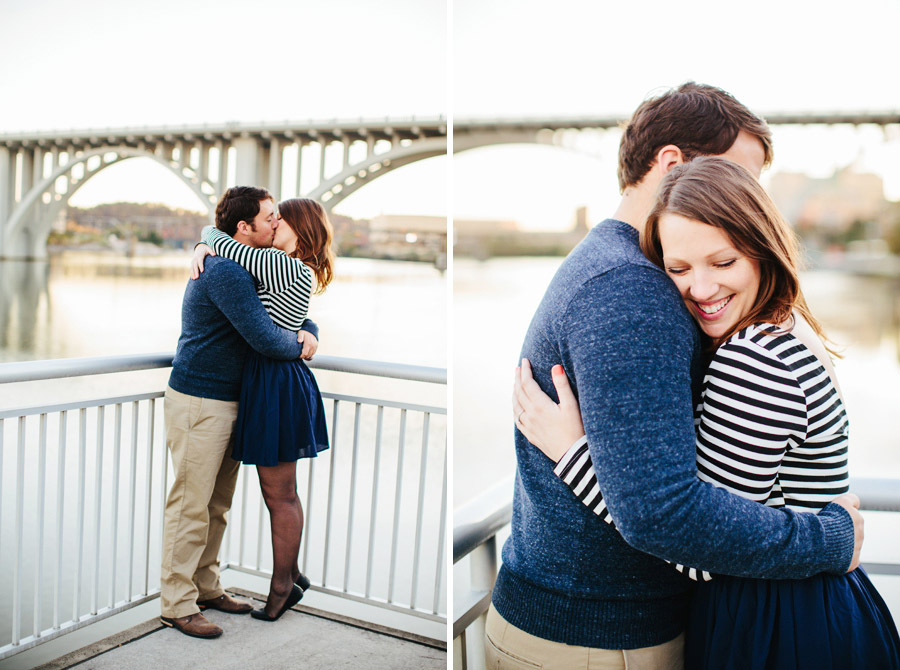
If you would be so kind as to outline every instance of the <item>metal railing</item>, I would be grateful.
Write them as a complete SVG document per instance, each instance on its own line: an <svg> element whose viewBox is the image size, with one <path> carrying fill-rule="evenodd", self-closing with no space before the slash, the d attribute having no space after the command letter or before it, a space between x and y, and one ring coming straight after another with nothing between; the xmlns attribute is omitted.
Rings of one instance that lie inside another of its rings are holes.
<svg viewBox="0 0 900 670"><path fill-rule="evenodd" d="M483 668L482 647L485 616L490 604L493 585L499 569L499 547L498 534L510 525L512 510L512 495L514 477L510 477L456 510L454 514L453 539L453 567L464 561L468 561L468 590L455 590L453 632L453 650L454 668Z"/></svg>
<svg viewBox="0 0 900 670"><path fill-rule="evenodd" d="M511 496L514 478L510 477L457 510L454 515L453 538L453 566L468 560L468 589L455 589L453 621L453 654L454 670L484 669L483 646L484 622L491 600L491 594L500 564L498 536L510 526L512 508ZM860 497L862 510L900 513L900 481L893 479L865 478L851 478L850 489ZM888 575L900 575L900 555L896 561L888 563L864 562L863 566L869 574Z"/></svg>
<svg viewBox="0 0 900 670"><path fill-rule="evenodd" d="M0 575L0 632L9 642L0 646L0 660L158 597L163 514L171 472L165 441L159 391L0 410ZM323 391L332 448L298 464L298 488L306 518L300 557L302 570L311 579L314 590L427 620L446 623L445 524L447 506L446 471L446 408L337 393ZM268 517L252 467L241 467L221 556L222 567L268 577L272 566ZM171 367L172 354L142 355L0 364L0 384L27 382ZM319 356L310 365L316 369L446 385L444 369Z"/></svg>

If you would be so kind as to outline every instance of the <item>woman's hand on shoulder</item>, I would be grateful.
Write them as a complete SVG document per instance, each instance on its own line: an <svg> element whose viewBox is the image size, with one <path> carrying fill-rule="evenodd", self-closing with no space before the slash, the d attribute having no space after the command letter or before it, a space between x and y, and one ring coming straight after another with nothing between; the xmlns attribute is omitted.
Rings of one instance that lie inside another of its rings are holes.
<svg viewBox="0 0 900 670"><path fill-rule="evenodd" d="M200 243L195 248L191 263L191 279L194 280L198 279L200 274L204 271L204 260L207 255L212 256L217 256L214 250L204 243Z"/></svg>
<svg viewBox="0 0 900 670"><path fill-rule="evenodd" d="M533 378L530 363L527 359L522 359L521 367L516 369L513 393L513 407L516 425L530 443L537 447L554 462L558 462L575 442L585 434L578 404L562 365L555 365L550 372L561 403L556 403L544 392Z"/></svg>

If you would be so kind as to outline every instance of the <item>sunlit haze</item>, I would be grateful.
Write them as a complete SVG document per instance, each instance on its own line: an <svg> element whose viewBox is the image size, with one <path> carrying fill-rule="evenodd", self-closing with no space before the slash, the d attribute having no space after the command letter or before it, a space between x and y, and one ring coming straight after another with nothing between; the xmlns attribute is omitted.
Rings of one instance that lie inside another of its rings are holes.
<svg viewBox="0 0 900 670"><path fill-rule="evenodd" d="M103 0L4 0L0 5L0 132L199 123L324 119L437 117L446 114L447 7L445 0L392 0L382 3L347 0L316 2L209 0L159 0L153 3L116 3ZM350 215L368 216L386 213L444 214L446 209L446 159L436 158L400 169L346 199L338 209ZM194 195L175 177L151 160L132 159L102 171L73 196L72 205L83 206L118 200L162 203L198 210L202 207Z"/></svg>
<svg viewBox="0 0 900 670"><path fill-rule="evenodd" d="M900 91L895 83L900 57L895 45L895 26L900 25L900 4L887 0L863 0L853 3L764 0L743 6L712 1L609 3L562 0L550 4L536 0L454 0L454 118L594 115L627 117L644 98L689 80L720 86L760 114L789 111L887 111L900 109ZM458 218L514 218L525 228L560 229L571 225L575 207L587 204L593 223L613 212L618 199L615 175L616 132L608 141L586 138L572 140L578 153L557 148L518 146L484 148L458 154L454 168L454 216ZM781 128L775 130L776 159L768 175L780 170L803 171L818 177L828 176L837 168L858 160L856 168L882 173L887 197L900 200L900 134L885 136L880 129Z"/></svg>

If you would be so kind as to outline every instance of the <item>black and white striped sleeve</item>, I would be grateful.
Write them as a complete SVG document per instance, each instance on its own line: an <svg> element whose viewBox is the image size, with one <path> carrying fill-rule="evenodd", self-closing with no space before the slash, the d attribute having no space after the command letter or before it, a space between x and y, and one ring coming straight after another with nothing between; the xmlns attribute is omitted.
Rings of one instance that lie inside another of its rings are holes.
<svg viewBox="0 0 900 670"><path fill-rule="evenodd" d="M578 499L603 520L615 526L602 497L593 463L588 448L586 434L573 444L557 464L554 469L554 473L569 487Z"/></svg>
<svg viewBox="0 0 900 670"><path fill-rule="evenodd" d="M213 248L217 254L235 261L247 270L264 287L273 294L278 294L299 281L304 281L310 285L312 281L312 272L302 261L288 257L284 252L269 248L254 248L236 241L225 233L210 225L203 228L202 241Z"/></svg>

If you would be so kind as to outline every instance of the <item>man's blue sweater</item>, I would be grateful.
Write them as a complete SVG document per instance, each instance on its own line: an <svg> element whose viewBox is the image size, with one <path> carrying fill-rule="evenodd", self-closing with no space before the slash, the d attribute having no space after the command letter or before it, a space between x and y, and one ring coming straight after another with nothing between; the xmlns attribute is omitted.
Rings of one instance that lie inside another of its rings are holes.
<svg viewBox="0 0 900 670"><path fill-rule="evenodd" d="M637 230L621 221L607 220L595 227L563 263L546 292L526 335L522 356L530 360L538 385L556 399L550 375L551 366L561 363L576 390L598 482L618 531L589 511L553 473L554 464L516 430L517 467L511 534L503 549L503 562L492 599L502 618L534 636L567 644L612 649L632 649L660 644L676 637L683 629L692 584L661 558L719 573L764 578L800 578L824 571L845 573L853 553L853 523L845 509L831 503L818 515L768 508L697 480L692 386L700 372L698 333L672 281L640 253Z"/></svg>
<svg viewBox="0 0 900 670"><path fill-rule="evenodd" d="M175 390L189 395L219 400L234 401L239 400L242 369L248 345L260 353L275 359L292 360L300 356L303 347L298 342L296 333L275 326L258 298L253 277L234 261L216 256L205 258L205 270L198 279L188 281L182 305L182 330L178 343L169 385ZM308 319L303 328L318 337L318 328Z"/></svg>

